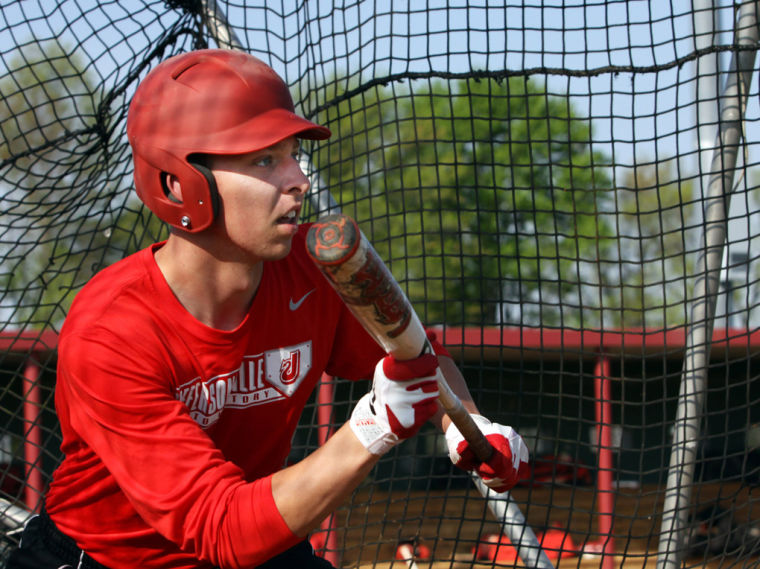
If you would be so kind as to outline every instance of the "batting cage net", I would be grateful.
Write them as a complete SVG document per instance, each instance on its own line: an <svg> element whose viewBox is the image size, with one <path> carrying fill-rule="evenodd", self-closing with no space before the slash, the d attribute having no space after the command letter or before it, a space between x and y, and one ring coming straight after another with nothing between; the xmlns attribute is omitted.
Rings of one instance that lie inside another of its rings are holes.
<svg viewBox="0 0 760 569"><path fill-rule="evenodd" d="M442 436L432 428L391 451L347 502L310 537L318 552L340 567L636 567L755 566L760 550L760 394L759 227L758 3L753 1L522 0L389 1L101 0L3 0L0 4L0 378L0 519L3 555L17 542L24 522L40 508L43 493L61 454L54 400L57 337L75 292L98 270L168 235L166 228L143 207L133 191L131 156L125 133L127 106L138 82L165 57L201 47L240 48L268 62L290 85L299 113L332 129L332 139L303 144L303 166L313 181L303 220L342 210L356 219L415 307L459 365L484 416L518 429L531 449L530 473L507 495L495 495L450 464ZM316 448L347 416L368 385L324 376L293 441L293 462Z"/></svg>

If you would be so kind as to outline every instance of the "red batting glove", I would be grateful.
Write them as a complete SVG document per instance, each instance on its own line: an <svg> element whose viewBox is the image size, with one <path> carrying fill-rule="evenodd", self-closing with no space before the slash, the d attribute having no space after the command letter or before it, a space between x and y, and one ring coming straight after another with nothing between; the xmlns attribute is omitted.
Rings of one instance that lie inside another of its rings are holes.
<svg viewBox="0 0 760 569"><path fill-rule="evenodd" d="M505 492L514 487L521 475L521 467L527 466L529 459L529 452L521 436L510 427L494 423L479 415L471 414L473 419L494 449L492 457L486 462L481 462L474 453L455 425L451 424L446 431L445 436L449 450L450 459L458 467L468 471L473 471L478 474L487 486L497 492Z"/></svg>
<svg viewBox="0 0 760 569"><path fill-rule="evenodd" d="M390 356L383 358L376 366L373 382L372 390L359 400L352 413L350 425L356 436L371 453L381 455L403 440L411 437L437 412L438 378L440 373L437 356L431 354L425 354L413 360L400 361Z"/></svg>

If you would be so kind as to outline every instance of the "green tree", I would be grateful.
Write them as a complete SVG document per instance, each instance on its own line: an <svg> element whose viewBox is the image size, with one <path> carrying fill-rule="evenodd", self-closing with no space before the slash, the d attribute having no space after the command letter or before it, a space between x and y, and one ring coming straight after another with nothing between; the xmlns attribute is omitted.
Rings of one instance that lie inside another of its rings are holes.
<svg viewBox="0 0 760 569"><path fill-rule="evenodd" d="M131 228L142 218L140 210L125 210L125 195L128 189L112 171L126 160L111 154L111 147L122 142L118 136L114 137L97 78L73 52L56 41L28 42L16 50L0 83L0 253L2 257L0 280L3 290L0 302L4 320L19 326L43 327L61 323L76 291L94 272L122 255L137 239Z"/></svg>
<svg viewBox="0 0 760 569"><path fill-rule="evenodd" d="M590 122L574 111L569 98L549 95L544 87L518 78L507 81L483 80L433 81L429 83L380 87L342 101L319 119L330 125L339 142L327 146L319 162L327 165L325 178L344 211L355 216L379 252L403 284L425 322L482 325L502 321L505 307L513 308L513 323L549 325L581 321L580 300L585 281L581 273L583 260L595 261L612 230L601 213L609 206L611 196L607 158L592 149Z"/></svg>
<svg viewBox="0 0 760 569"><path fill-rule="evenodd" d="M616 189L616 208L618 223L617 247L620 261L615 266L616 274L609 274L604 302L612 316L610 325L626 328L648 328L682 326L686 321L689 275L693 274L697 251L699 232L693 182L688 179L683 181L678 178L678 169L673 161L638 165L622 173L620 177L621 182Z"/></svg>

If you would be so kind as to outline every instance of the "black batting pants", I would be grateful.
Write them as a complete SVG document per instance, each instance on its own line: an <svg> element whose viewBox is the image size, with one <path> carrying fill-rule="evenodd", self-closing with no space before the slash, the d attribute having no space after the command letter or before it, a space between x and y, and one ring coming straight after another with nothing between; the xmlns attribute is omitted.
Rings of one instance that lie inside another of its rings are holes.
<svg viewBox="0 0 760 569"><path fill-rule="evenodd" d="M44 510L41 514L29 520L23 531L20 547L12 551L5 569L109 569L94 560L78 547L74 541L58 530ZM261 565L256 569L336 569L333 565L315 554L310 543L305 540Z"/></svg>

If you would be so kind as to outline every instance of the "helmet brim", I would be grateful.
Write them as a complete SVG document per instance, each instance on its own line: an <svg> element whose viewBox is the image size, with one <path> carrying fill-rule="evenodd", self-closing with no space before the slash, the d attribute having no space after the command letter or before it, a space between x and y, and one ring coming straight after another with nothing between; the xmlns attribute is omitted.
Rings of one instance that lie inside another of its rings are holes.
<svg viewBox="0 0 760 569"><path fill-rule="evenodd" d="M185 155L196 154L243 154L262 150L278 143L292 136L298 138L310 140L323 140L331 137L331 131L327 128L312 122L296 114L285 109L272 109L231 128L219 131L210 126L210 131L214 132L213 136L203 139L193 136L191 140L183 140L182 136L173 138L172 145L176 148L186 148Z"/></svg>

